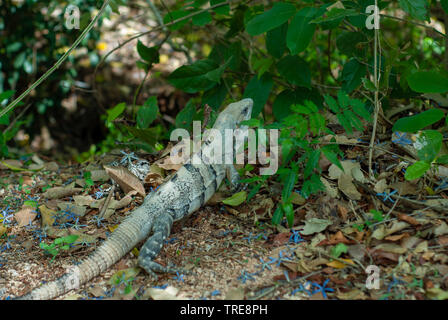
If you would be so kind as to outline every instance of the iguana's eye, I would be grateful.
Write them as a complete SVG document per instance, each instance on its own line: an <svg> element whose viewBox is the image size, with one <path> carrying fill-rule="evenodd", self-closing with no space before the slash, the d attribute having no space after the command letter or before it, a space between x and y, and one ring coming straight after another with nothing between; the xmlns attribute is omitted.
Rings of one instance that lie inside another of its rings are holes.
<svg viewBox="0 0 448 320"><path fill-rule="evenodd" d="M245 107L243 110L243 114L247 114L248 110L248 107Z"/></svg>

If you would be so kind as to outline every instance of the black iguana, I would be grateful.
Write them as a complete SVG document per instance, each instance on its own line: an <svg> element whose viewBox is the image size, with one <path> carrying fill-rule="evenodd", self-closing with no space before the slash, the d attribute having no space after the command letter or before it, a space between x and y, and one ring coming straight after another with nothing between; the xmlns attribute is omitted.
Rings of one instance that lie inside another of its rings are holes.
<svg viewBox="0 0 448 320"><path fill-rule="evenodd" d="M173 272L171 268L164 267L153 261L162 248L164 241L170 233L173 222L186 216L198 209L208 201L216 191L225 177L226 173L230 174L232 184L235 184L238 174L232 164L207 164L203 162L198 164L194 161L189 161L183 166L166 183L162 184L157 191L146 196L142 205L133 211L120 225L103 244L80 264L72 267L66 274L56 280L43 285L16 299L33 300L52 299L80 286L106 270L120 259L140 242L144 240L152 233L141 248L138 260L139 266L148 272L151 276L156 277L155 272ZM217 141L224 137L225 129L236 129L242 121L250 119L253 103L252 99L245 99L231 104L219 114L213 128L219 131L220 136L212 129L205 138L200 151L209 154L215 143L224 143Z"/></svg>

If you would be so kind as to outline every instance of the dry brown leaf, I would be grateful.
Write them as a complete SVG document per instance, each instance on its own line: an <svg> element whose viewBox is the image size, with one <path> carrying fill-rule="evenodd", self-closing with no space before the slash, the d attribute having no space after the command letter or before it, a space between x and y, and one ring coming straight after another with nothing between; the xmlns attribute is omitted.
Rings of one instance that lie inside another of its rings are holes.
<svg viewBox="0 0 448 320"><path fill-rule="evenodd" d="M361 198L361 194L360 194L355 186L352 181L352 177L347 174L342 174L338 179L338 187L346 196L352 200L360 200Z"/></svg>
<svg viewBox="0 0 448 320"><path fill-rule="evenodd" d="M340 243L348 244L352 244L356 242L355 241L347 239L340 230L338 232L330 237L330 239L326 240L324 240L318 244L321 246L326 245L334 245Z"/></svg>
<svg viewBox="0 0 448 320"><path fill-rule="evenodd" d="M442 236L437 239L437 240L439 244L444 246L447 245L448 245L448 236Z"/></svg>
<svg viewBox="0 0 448 320"><path fill-rule="evenodd" d="M90 171L91 173L91 178L93 182L99 181L104 182L109 180L110 178L106 171L107 170L94 170Z"/></svg>
<svg viewBox="0 0 448 320"><path fill-rule="evenodd" d="M338 211L339 215L343 221L346 221L348 216L348 212L349 210L344 206L338 203L337 206Z"/></svg>
<svg viewBox="0 0 448 320"><path fill-rule="evenodd" d="M396 182L390 185L390 188L398 190L398 194L401 194L402 196L409 195L415 195L418 193L417 190L417 186L414 184L408 181L403 181L405 182Z"/></svg>
<svg viewBox="0 0 448 320"><path fill-rule="evenodd" d="M137 191L140 195L144 196L146 195L145 190L141 181L132 173L128 169L124 167L115 167L105 166L105 169L109 175L122 189L126 194L133 190Z"/></svg>
<svg viewBox="0 0 448 320"><path fill-rule="evenodd" d="M399 254L402 254L406 252L408 250L397 244L389 243L382 243L378 245L373 249L379 250L377 249L382 250L388 252Z"/></svg>
<svg viewBox="0 0 448 320"><path fill-rule="evenodd" d="M331 165L328 171L330 179L336 179L340 178L343 174L349 175L352 178L362 183L366 182L366 177L365 179L363 172L362 174L360 163L348 160L344 160L346 161L341 161L341 164L344 170L343 172L339 167L334 164Z"/></svg>
<svg viewBox="0 0 448 320"><path fill-rule="evenodd" d="M76 195L72 197L74 198L73 199L75 204L81 206L90 206L91 203L95 201L92 196L88 195Z"/></svg>
<svg viewBox="0 0 448 320"><path fill-rule="evenodd" d="M48 208L46 205L40 205L39 208L41 215L41 220L42 228L50 227L52 226L56 219L57 212Z"/></svg>
<svg viewBox="0 0 448 320"><path fill-rule="evenodd" d="M320 179L324 186L325 186L325 190L328 195L333 198L337 198L338 196L338 190L332 186L328 180L322 177Z"/></svg>
<svg viewBox="0 0 448 320"><path fill-rule="evenodd" d="M392 241L396 241L400 240L405 237L408 237L409 235L408 233L404 233L402 234L389 236L385 237L385 240Z"/></svg>
<svg viewBox="0 0 448 320"><path fill-rule="evenodd" d="M15 213L14 217L17 222L19 227L22 227L27 225L35 219L37 215L37 213L34 208L24 205L21 210Z"/></svg>
<svg viewBox="0 0 448 320"><path fill-rule="evenodd" d="M105 294L104 289L97 285L93 287L88 289L87 291L95 297L97 297L104 296Z"/></svg>
<svg viewBox="0 0 448 320"><path fill-rule="evenodd" d="M127 194L127 195L118 201L116 203L114 207L116 208L114 209L119 209L123 208L127 206L132 202L132 198L130 194ZM116 201L115 199L114 201Z"/></svg>
<svg viewBox="0 0 448 320"><path fill-rule="evenodd" d="M154 172L149 172L146 176L143 183L148 184L153 187L156 187L162 184L163 182L163 178L161 174Z"/></svg>
<svg viewBox="0 0 448 320"><path fill-rule="evenodd" d="M82 191L84 189L80 188L75 188L71 186L66 186L68 187L54 187L47 190L42 194L44 198L51 199L57 199L73 195Z"/></svg>
<svg viewBox="0 0 448 320"><path fill-rule="evenodd" d="M383 193L388 187L386 179L381 179L376 183L374 187L374 191L378 193Z"/></svg>
<svg viewBox="0 0 448 320"><path fill-rule="evenodd" d="M7 227L2 224L0 226L0 237L7 232Z"/></svg>
<svg viewBox="0 0 448 320"><path fill-rule="evenodd" d="M355 259L360 260L362 260L364 257L366 253L366 250L364 245L360 244L354 244L356 245L352 245L348 246L348 254Z"/></svg>
<svg viewBox="0 0 448 320"><path fill-rule="evenodd" d="M374 258L379 259L383 258L384 259L390 260L396 262L398 262L400 254L389 252L378 249L376 249L371 252L371 256Z"/></svg>
<svg viewBox="0 0 448 320"><path fill-rule="evenodd" d="M155 164L159 167L166 170L173 170L177 171L184 165L181 163L173 163L171 157L167 157L160 160L158 160Z"/></svg>
<svg viewBox="0 0 448 320"><path fill-rule="evenodd" d="M59 202L58 204L58 208L61 210L65 210L75 214L76 216L83 217L86 213L87 208L85 206L81 206L71 202Z"/></svg>
<svg viewBox="0 0 448 320"><path fill-rule="evenodd" d="M410 216L405 214L400 213L398 214L397 215L398 219L406 222L414 226L422 224L419 222L414 218Z"/></svg>
<svg viewBox="0 0 448 320"><path fill-rule="evenodd" d="M435 236L439 236L443 235L448 234L448 226L445 222L441 221L441 224L435 228L434 229L434 234Z"/></svg>

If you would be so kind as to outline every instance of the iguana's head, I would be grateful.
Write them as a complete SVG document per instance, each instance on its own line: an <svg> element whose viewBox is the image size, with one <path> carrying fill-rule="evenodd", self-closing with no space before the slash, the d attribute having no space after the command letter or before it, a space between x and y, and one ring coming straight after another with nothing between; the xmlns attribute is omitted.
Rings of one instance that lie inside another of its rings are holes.
<svg viewBox="0 0 448 320"><path fill-rule="evenodd" d="M242 121L249 120L251 116L253 104L253 99L247 98L237 102L229 104L219 115L214 127L225 128L233 129L239 126Z"/></svg>

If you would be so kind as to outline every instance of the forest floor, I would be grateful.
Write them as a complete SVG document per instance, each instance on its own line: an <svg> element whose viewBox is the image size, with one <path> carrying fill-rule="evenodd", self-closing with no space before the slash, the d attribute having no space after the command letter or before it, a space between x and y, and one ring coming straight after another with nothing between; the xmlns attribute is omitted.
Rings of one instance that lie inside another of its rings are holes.
<svg viewBox="0 0 448 320"><path fill-rule="evenodd" d="M293 228L288 228L285 222L278 226L271 226L271 218L281 198L282 186L273 178L250 200L234 206L224 204L222 200L230 196L225 187L205 206L183 220L175 223L171 233L156 261L164 265L171 263L190 272L183 274L160 274L157 281L137 267L138 246L105 272L58 299L361 299L448 299L448 172L431 173L416 182L405 181L403 171L413 137L394 137L382 135L373 158L376 181L368 179L366 153L368 136L346 137L341 134L338 138L345 155L344 173L322 156L320 163L323 182L328 189L304 200L295 189L293 200L295 215ZM109 174L101 165L124 159L118 150L89 163L72 164L37 155L20 160L7 160L0 164L0 300L24 294L44 283L58 278L70 267L89 255L144 198L135 191L143 191L135 179L121 179L132 181L126 193L118 186L110 193L112 185ZM113 97L114 93L130 96L129 86L138 87L145 73L136 69L135 62L138 58L134 44L113 54L105 71L104 82L98 86L98 100L110 108L110 100L119 101L122 97ZM147 30L148 18L130 19L134 13L122 12L119 21L113 21L104 36L103 51L107 51L136 33ZM140 98L144 100L151 95L158 96L161 113L173 117L177 111L175 106L184 106L187 100L157 78L149 79L142 88ZM143 185L144 193L150 193L177 168L161 164L162 155L137 154L139 158L147 160L152 168ZM156 71L173 70L188 61L182 52L172 50L165 44L162 48L161 63L153 67ZM78 234L77 238L67 249L54 244L55 240ZM109 194L112 199L104 206ZM149 45L151 39L142 39Z"/></svg>
<svg viewBox="0 0 448 320"><path fill-rule="evenodd" d="M171 263L188 271L184 274L162 274L156 282L137 266L138 246L106 272L60 298L65 299L336 299L441 299L448 295L448 233L446 185L426 186L403 181L400 174L383 173L370 192L367 182L361 183L364 174L356 161L345 160L343 166L354 178L349 190L342 175L329 166L324 175L329 185L328 191L305 200L299 196L295 200L295 220L293 229L285 228L286 224L275 227L269 224L282 188L273 179L249 201L233 206L223 204L222 200L229 197L225 183L208 205L181 221L177 222L156 261L164 265ZM128 196L118 187L110 194L109 209L102 209L112 185L108 172L101 167L112 161L130 161L120 152L104 156L89 164L65 166L33 158L33 164L11 160L8 167L0 167L0 196L2 200L2 220L0 224L0 294L4 298L23 294L45 282L51 281L62 275L68 267L88 256L143 199L135 192L143 186L125 173L115 179L122 188L125 180ZM162 161L140 154L139 158L148 160L152 164L144 185L146 194L153 191L174 169ZM50 250L39 247L41 242L51 245L55 239L74 234L80 236L67 248L58 248L53 259ZM378 290L369 286L374 284L375 271L380 281ZM39 170L14 172L11 167ZM350 199L357 191L359 195L358 201ZM100 212L108 218L98 219ZM433 190L433 196L427 196L429 189Z"/></svg>

